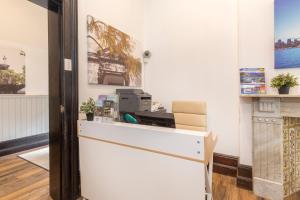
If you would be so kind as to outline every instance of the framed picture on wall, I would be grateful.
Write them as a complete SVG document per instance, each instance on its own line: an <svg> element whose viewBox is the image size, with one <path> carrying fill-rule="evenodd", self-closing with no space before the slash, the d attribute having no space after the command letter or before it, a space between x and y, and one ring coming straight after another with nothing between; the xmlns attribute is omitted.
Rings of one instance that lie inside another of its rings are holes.
<svg viewBox="0 0 300 200"><path fill-rule="evenodd" d="M26 55L24 51L19 49L3 46L0 45L0 94L24 94L25 92L25 57Z"/></svg>
<svg viewBox="0 0 300 200"><path fill-rule="evenodd" d="M300 67L300 0L275 0L275 69L298 68Z"/></svg>
<svg viewBox="0 0 300 200"><path fill-rule="evenodd" d="M140 87L142 82L142 53L141 44L125 33L95 18L91 16L87 16L87 25L88 33L87 37L88 41L88 80L89 84L98 85L112 85L123 86Z"/></svg>

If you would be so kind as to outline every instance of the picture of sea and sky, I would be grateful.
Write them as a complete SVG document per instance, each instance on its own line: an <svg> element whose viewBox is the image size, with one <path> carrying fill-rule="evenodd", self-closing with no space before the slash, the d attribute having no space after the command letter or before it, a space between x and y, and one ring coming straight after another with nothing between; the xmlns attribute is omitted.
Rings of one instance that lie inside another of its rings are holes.
<svg viewBox="0 0 300 200"><path fill-rule="evenodd" d="M300 68L300 0L275 0L275 69L296 68Z"/></svg>

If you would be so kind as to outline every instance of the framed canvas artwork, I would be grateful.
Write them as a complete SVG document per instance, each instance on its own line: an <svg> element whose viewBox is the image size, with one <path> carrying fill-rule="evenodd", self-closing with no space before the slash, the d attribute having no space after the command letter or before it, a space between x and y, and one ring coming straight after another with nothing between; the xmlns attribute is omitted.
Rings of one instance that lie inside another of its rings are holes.
<svg viewBox="0 0 300 200"><path fill-rule="evenodd" d="M275 0L275 69L298 68L300 67L300 0Z"/></svg>
<svg viewBox="0 0 300 200"><path fill-rule="evenodd" d="M24 94L25 92L25 56L26 56L25 52L19 49L1 46L0 47L0 94Z"/></svg>
<svg viewBox="0 0 300 200"><path fill-rule="evenodd" d="M112 85L123 86L140 87L142 82L142 52L140 43L135 40L130 36L115 28L91 16L87 16L87 25L88 33L87 37L88 43L87 47L88 51L88 80L89 84L98 85Z"/></svg>

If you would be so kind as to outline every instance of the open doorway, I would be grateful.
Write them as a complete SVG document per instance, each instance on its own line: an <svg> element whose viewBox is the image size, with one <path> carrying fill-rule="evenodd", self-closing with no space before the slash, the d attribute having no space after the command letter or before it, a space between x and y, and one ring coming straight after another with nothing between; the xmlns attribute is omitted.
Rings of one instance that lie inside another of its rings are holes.
<svg viewBox="0 0 300 200"><path fill-rule="evenodd" d="M0 185L0 199L46 199L49 195L49 85L48 17L48 10L43 7L26 0L1 0L1 12L3 17L0 18L1 29L0 36L0 148L0 169L1 176Z"/></svg>
<svg viewBox="0 0 300 200"><path fill-rule="evenodd" d="M15 151L21 151L35 148L40 146L47 145L49 134L49 107L48 66L48 12L47 10L28 1L8 0L3 0L1 3L3 17L0 18L1 29L0 36L0 128L0 141L2 144L0 155L10 154Z"/></svg>
<svg viewBox="0 0 300 200"><path fill-rule="evenodd" d="M77 0L3 0L0 7L8 13L1 20L0 46L6 44L9 52L15 52L11 49L16 48L20 56L26 57L23 65L22 60L7 53L1 58L2 84L0 99L10 97L10 103L6 104L8 100L0 100L5 105L0 108L0 134L0 199L46 199L51 198L55 200L65 199L72 200L80 196L78 161L78 146L76 122L78 117L77 71ZM69 63L70 67L65 71L64 63ZM23 112L32 111L32 115L27 113L23 116ZM13 106L15 110L8 110L9 106ZM28 100L29 96L33 98Z"/></svg>

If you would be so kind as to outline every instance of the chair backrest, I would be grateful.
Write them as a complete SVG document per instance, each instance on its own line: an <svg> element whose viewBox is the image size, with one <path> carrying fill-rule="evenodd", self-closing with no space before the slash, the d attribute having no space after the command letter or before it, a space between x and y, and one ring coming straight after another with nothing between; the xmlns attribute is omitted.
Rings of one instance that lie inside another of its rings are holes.
<svg viewBox="0 0 300 200"><path fill-rule="evenodd" d="M207 111L206 104L205 102L195 101L174 101L172 104L172 111L174 115L175 120L176 128L183 129L201 131L207 131Z"/></svg>

